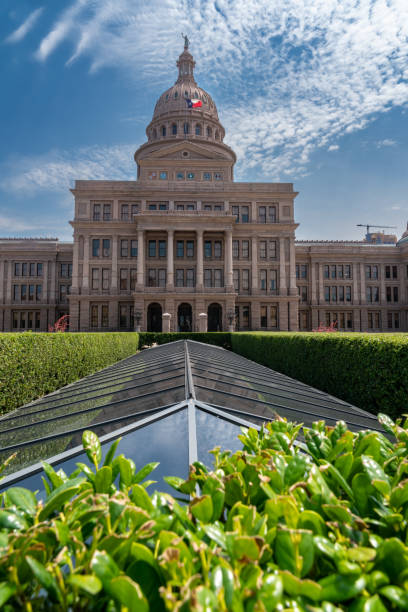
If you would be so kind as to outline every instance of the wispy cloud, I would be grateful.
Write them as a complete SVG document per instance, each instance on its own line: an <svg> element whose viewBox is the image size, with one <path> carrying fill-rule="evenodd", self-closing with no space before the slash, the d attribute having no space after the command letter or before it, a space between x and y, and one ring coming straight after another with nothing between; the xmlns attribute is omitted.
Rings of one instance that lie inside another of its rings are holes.
<svg viewBox="0 0 408 612"><path fill-rule="evenodd" d="M0 186L3 190L15 193L32 193L38 191L49 191L66 193L67 189L73 186L75 180L102 180L106 179L117 180L135 180L136 167L132 157L135 147L127 144L108 147L84 147L74 151L52 151L43 156L31 157L10 160L0 168Z"/></svg>
<svg viewBox="0 0 408 612"><path fill-rule="evenodd" d="M376 141L375 146L380 149L380 148L389 147L393 147L397 145L397 141L396 141L392 139L384 139L382 140Z"/></svg>
<svg viewBox="0 0 408 612"><path fill-rule="evenodd" d="M43 11L45 7L39 7L30 13L30 14L22 24L5 39L5 43L15 43L19 42L25 38L29 31L33 28Z"/></svg>
<svg viewBox="0 0 408 612"><path fill-rule="evenodd" d="M339 150L339 145L330 145L327 150L330 152L336 151Z"/></svg>
<svg viewBox="0 0 408 612"><path fill-rule="evenodd" d="M245 176L246 168L271 179L297 178L308 171L311 154L319 148L326 150L343 135L361 130L380 114L408 104L408 64L406 50L408 31L408 4L405 0L282 0L155 0L75 0L60 16L39 45L35 56L44 62L64 40L70 40L74 49L67 59L68 65L80 57L88 57L92 72L109 66L123 70L128 82L132 80L156 95L160 94L164 83L171 85L174 66L168 58L176 58L181 49L180 31L188 32L197 64L198 81L219 101L221 118L227 129L227 142L239 153L238 177Z"/></svg>

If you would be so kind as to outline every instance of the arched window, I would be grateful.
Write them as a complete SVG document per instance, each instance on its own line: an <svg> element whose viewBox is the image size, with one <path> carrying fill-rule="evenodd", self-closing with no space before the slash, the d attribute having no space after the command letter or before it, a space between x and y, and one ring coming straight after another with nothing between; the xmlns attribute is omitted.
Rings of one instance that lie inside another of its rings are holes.
<svg viewBox="0 0 408 612"><path fill-rule="evenodd" d="M219 140L219 133L217 129L215 132L215 139L218 140Z"/></svg>
<svg viewBox="0 0 408 612"><path fill-rule="evenodd" d="M212 131L211 127L208 126L207 129L207 137L211 137L212 135Z"/></svg>
<svg viewBox="0 0 408 612"><path fill-rule="evenodd" d="M199 99L199 96L197 91L195 91L194 96L195 99Z"/></svg>
<svg viewBox="0 0 408 612"><path fill-rule="evenodd" d="M172 135L177 135L177 124L172 124Z"/></svg>
<svg viewBox="0 0 408 612"><path fill-rule="evenodd" d="M196 124L195 129L195 134L199 136L201 135L202 131L201 124Z"/></svg>
<svg viewBox="0 0 408 612"><path fill-rule="evenodd" d="M155 127L153 130L153 138L156 139L157 139L157 131Z"/></svg>
<svg viewBox="0 0 408 612"><path fill-rule="evenodd" d="M184 123L184 134L188 134L189 132L189 123L185 122L187 123Z"/></svg>
<svg viewBox="0 0 408 612"><path fill-rule="evenodd" d="M187 90L184 92L185 99L186 98L190 97L189 96L189 94Z"/></svg>
<svg viewBox="0 0 408 612"><path fill-rule="evenodd" d="M165 100L167 101L169 97L169 94L166 94Z"/></svg>
<svg viewBox="0 0 408 612"><path fill-rule="evenodd" d="M161 126L161 133L162 137L165 137L166 135L166 126L162 125L164 126Z"/></svg>
<svg viewBox="0 0 408 612"><path fill-rule="evenodd" d="M178 94L177 90L174 94L174 98L177 98L178 96Z"/></svg>

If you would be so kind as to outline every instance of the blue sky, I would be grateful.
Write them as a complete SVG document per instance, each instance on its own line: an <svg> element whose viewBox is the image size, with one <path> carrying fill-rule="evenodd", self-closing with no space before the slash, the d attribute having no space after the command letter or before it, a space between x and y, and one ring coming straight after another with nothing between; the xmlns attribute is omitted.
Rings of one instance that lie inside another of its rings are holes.
<svg viewBox="0 0 408 612"><path fill-rule="evenodd" d="M196 61L196 81L213 96L227 133L225 141L237 152L236 180L292 182L299 193L294 214L300 225L296 236L301 239L360 239L363 233L356 223L395 225L400 236L408 218L408 114L408 3L404 0L64 0L55 1L3 0L0 5L0 41L2 92L0 99L0 236L55 236L68 241L72 234L68 221L73 216L73 201L69 189L75 179L135 179L134 150L145 141L145 128L150 120L157 97L176 80L175 62L182 49L181 31L188 33Z"/></svg>

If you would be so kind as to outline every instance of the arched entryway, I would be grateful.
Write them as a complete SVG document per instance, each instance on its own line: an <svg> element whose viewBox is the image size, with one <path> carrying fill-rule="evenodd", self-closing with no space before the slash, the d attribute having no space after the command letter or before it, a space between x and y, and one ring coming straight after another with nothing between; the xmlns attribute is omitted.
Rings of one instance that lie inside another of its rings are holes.
<svg viewBox="0 0 408 612"><path fill-rule="evenodd" d="M222 308L220 304L216 303L211 303L208 308L208 331L215 332L222 331Z"/></svg>
<svg viewBox="0 0 408 612"><path fill-rule="evenodd" d="M148 306L147 313L147 332L162 332L162 306L158 303L152 303Z"/></svg>
<svg viewBox="0 0 408 612"><path fill-rule="evenodd" d="M178 308L177 318L178 330L180 332L192 332L192 308L190 304L186 303L181 303Z"/></svg>

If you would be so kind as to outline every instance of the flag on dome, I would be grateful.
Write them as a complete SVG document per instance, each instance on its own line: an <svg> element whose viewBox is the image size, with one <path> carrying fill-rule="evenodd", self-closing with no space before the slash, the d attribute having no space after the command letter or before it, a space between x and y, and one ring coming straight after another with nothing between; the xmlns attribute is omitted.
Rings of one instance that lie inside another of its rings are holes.
<svg viewBox="0 0 408 612"><path fill-rule="evenodd" d="M186 101L189 109L190 108L195 108L202 107L202 101L198 99L186 99Z"/></svg>

